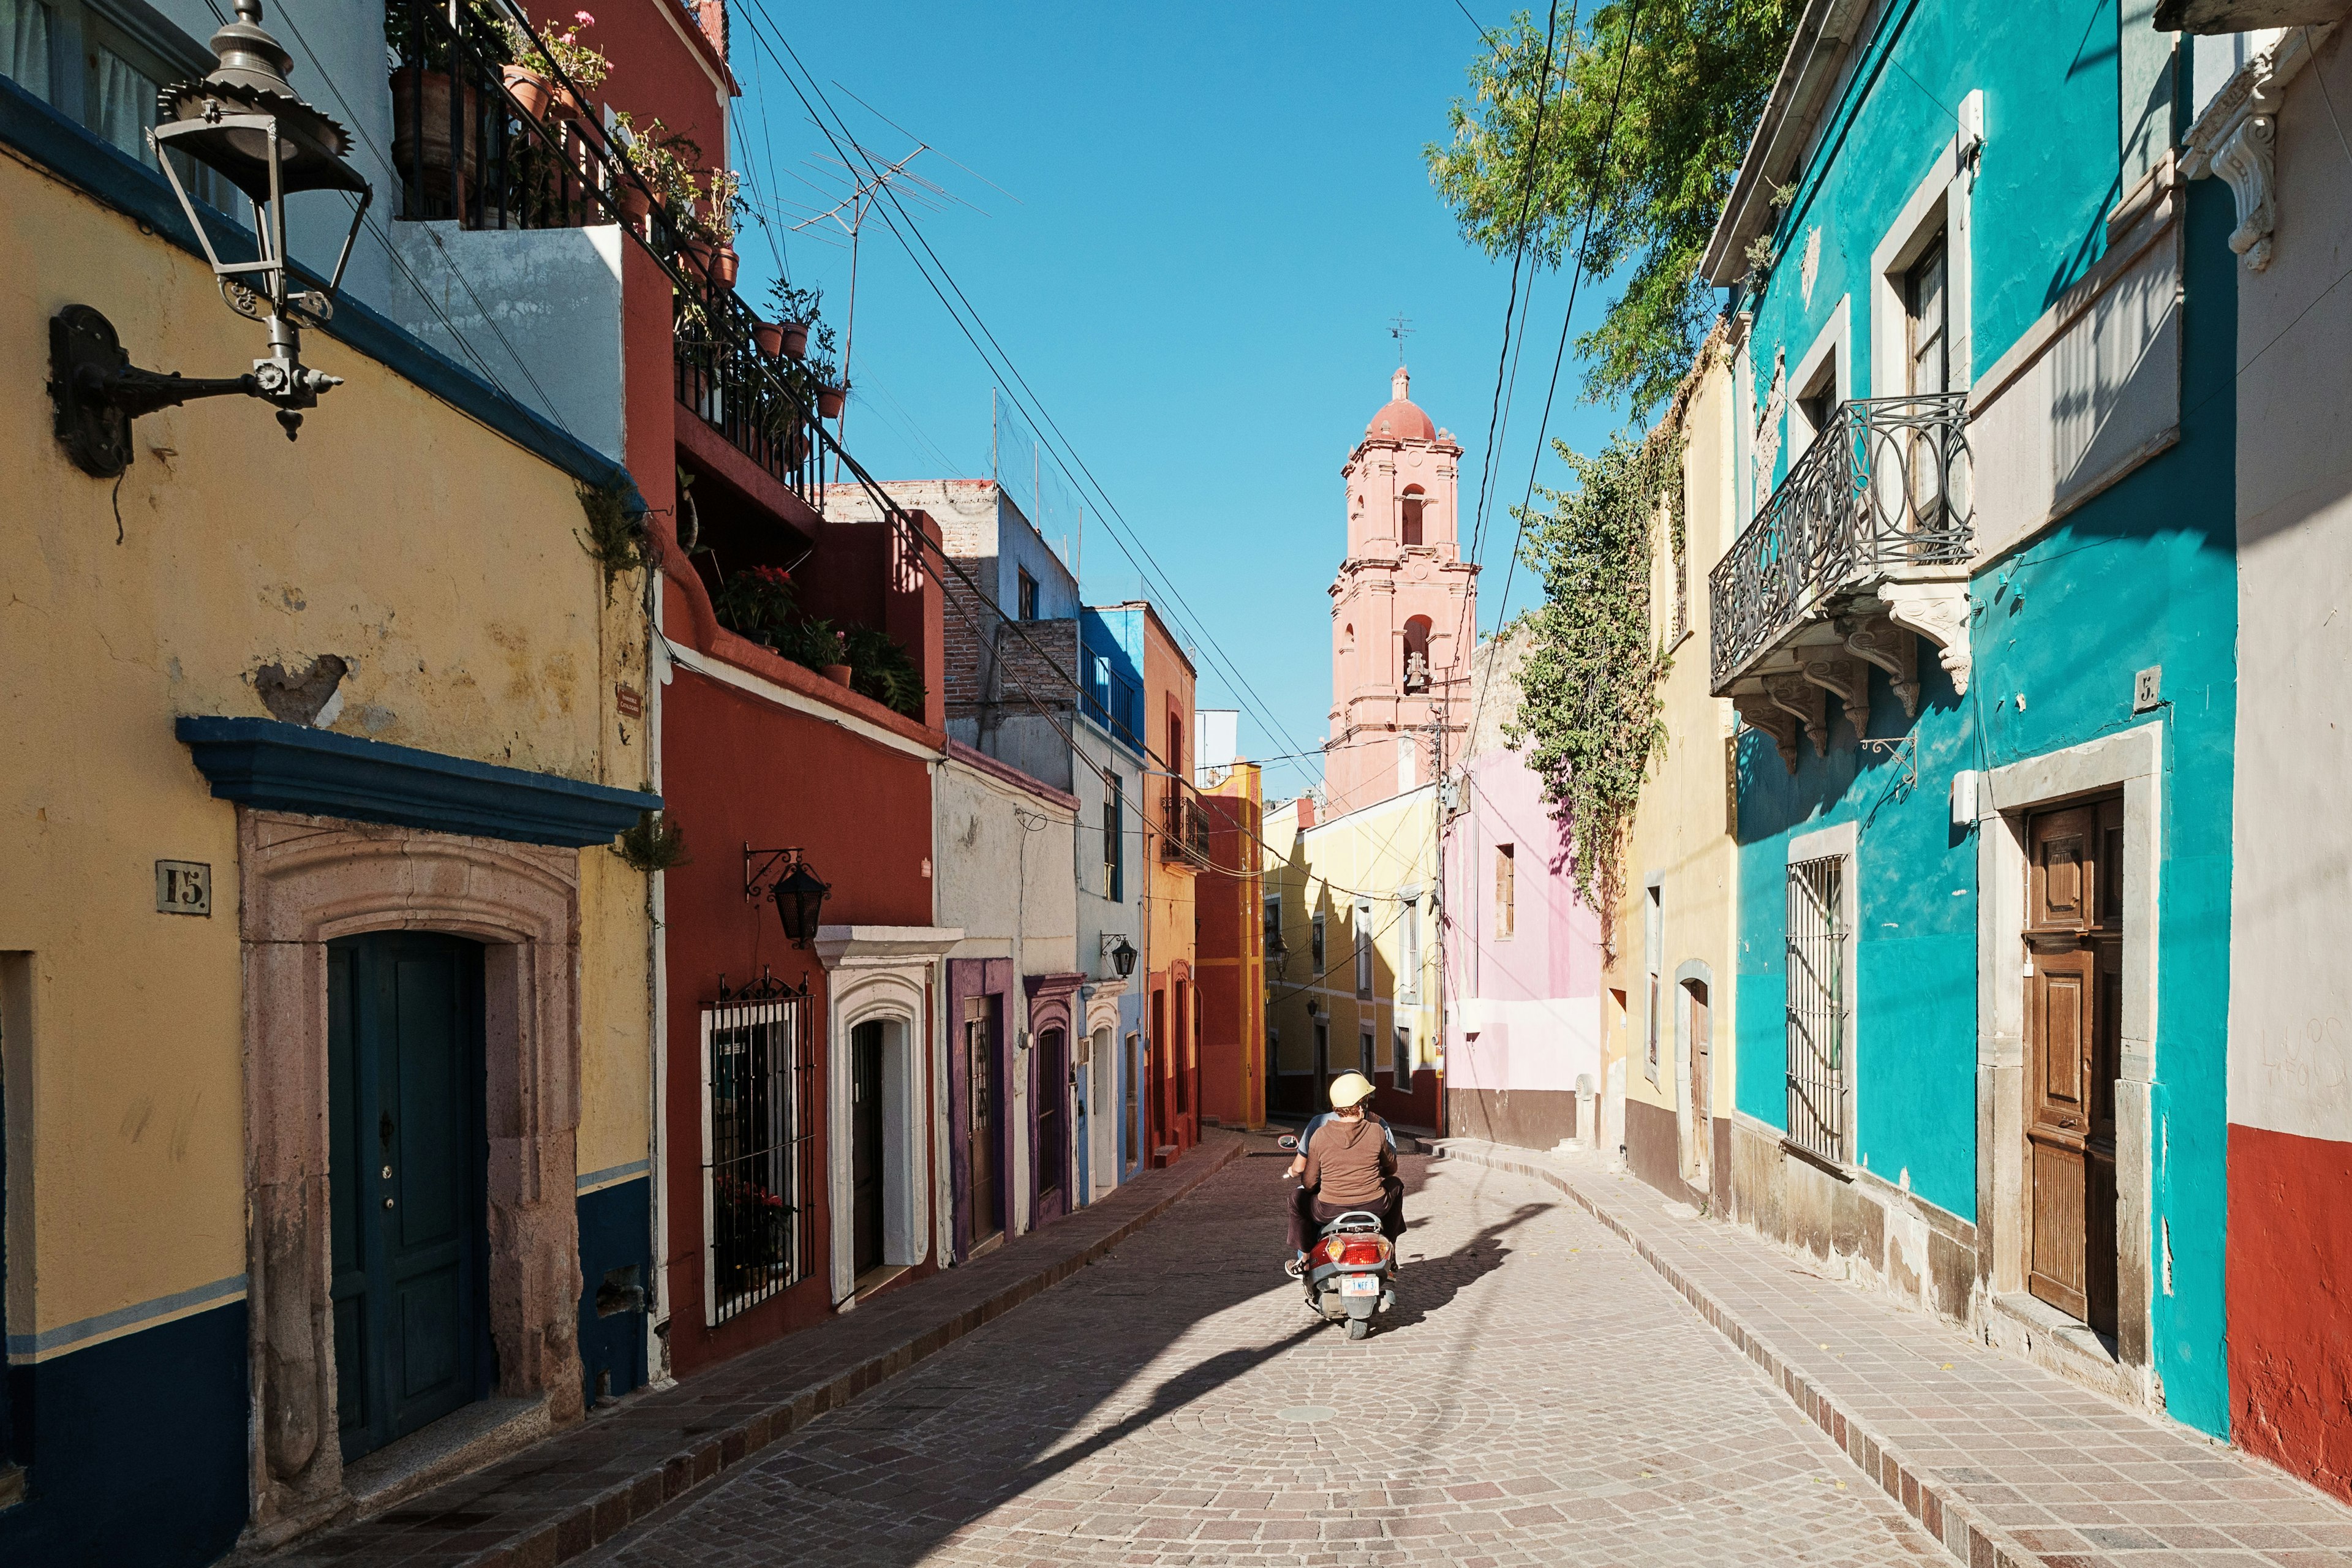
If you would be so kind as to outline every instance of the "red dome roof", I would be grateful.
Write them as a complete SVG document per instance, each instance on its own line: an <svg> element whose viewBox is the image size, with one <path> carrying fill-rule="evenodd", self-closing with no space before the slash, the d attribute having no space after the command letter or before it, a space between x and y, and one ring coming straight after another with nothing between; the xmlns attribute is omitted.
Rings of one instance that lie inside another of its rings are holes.
<svg viewBox="0 0 2352 1568"><path fill-rule="evenodd" d="M1372 416L1366 428L1366 437L1435 441L1438 431L1430 417L1408 398L1409 374L1402 364L1392 375L1392 399Z"/></svg>

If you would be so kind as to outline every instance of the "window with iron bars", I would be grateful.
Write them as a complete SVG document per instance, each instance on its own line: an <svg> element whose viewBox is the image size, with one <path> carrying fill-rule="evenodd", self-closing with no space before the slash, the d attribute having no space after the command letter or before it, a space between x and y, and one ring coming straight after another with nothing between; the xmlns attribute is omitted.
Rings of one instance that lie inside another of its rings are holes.
<svg viewBox="0 0 2352 1568"><path fill-rule="evenodd" d="M708 1111L705 1153L709 1321L715 1324L812 1275L817 1264L814 1205L823 1189L816 1160L813 1005L805 984L795 988L772 979L722 996L701 1010Z"/></svg>
<svg viewBox="0 0 2352 1568"><path fill-rule="evenodd" d="M1823 1160L1843 1165L1848 1160L1846 1105L1850 1089L1845 981L1844 856L1835 855L1788 864L1786 885L1786 988L1787 1131L1790 1143Z"/></svg>

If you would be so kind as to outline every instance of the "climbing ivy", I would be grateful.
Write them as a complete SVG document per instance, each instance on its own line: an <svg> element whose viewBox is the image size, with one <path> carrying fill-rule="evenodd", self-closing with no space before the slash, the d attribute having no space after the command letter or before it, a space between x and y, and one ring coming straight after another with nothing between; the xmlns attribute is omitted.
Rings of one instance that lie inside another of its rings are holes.
<svg viewBox="0 0 2352 1568"><path fill-rule="evenodd" d="M1601 912L1604 942L1614 949L1613 915L1622 886L1622 851L1649 767L1664 749L1667 734L1657 689L1671 666L1674 644L1689 629L1684 424L1692 396L1727 342L1720 325L1701 344L1657 425L1641 440L1622 432L1590 457L1553 441L1578 482L1572 492L1540 488L1541 504L1518 510L1525 531L1520 557L1541 580L1544 602L1522 618L1533 642L1520 672L1521 705L1505 735L1536 773L1569 842L1572 884L1588 907ZM1653 530L1664 526L1675 594L1670 619L1654 616L1652 603Z"/></svg>
<svg viewBox="0 0 2352 1568"><path fill-rule="evenodd" d="M1522 559L1541 578L1545 602L1526 616L1534 641L1520 672L1521 705L1505 735L1536 773L1569 842L1572 884L1589 909L1613 910L1622 882L1622 851L1651 761L1664 748L1665 731L1656 689L1672 656L1652 639L1650 574L1652 536L1664 496L1679 489L1680 439L1636 440L1621 433L1595 454L1581 454L1557 439L1553 446L1577 479L1573 490L1539 489L1540 504L1523 510Z"/></svg>

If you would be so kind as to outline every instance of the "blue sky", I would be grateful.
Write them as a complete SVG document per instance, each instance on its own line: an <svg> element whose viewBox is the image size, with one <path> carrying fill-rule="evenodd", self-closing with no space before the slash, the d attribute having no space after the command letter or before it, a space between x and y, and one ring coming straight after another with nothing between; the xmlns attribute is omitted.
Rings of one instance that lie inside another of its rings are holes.
<svg viewBox="0 0 2352 1568"><path fill-rule="evenodd" d="M1386 394L1397 354L1386 323L1403 311L1415 401L1464 442L1466 515L1483 453L1510 269L1465 246L1428 181L1421 149L1441 137L1479 36L1454 4L1224 7L917 4L783 7L759 1L870 153L895 158L915 144L854 99L940 150L913 167L972 205L930 210L908 201L914 221L1150 555L1182 603L1151 588L1180 631L1221 650L1275 720L1262 719L1207 647L1195 647L1200 705L1241 707L1244 753L1268 758L1319 745L1329 704L1328 587L1344 542L1339 464ZM861 248L848 447L879 478L989 472L992 374L885 226L869 218ZM743 87L735 160L768 204L826 205L804 180L846 192L825 142L739 13L730 48ZM1507 507L1525 488L1567 280L1540 279L1486 547L1480 619L1496 624L1509 533ZM1081 555L1085 593L1096 603L1134 596L1139 572L1089 503ZM795 281L823 284L836 321L848 291L849 252L808 232L776 235ZM1571 357L1550 431L1589 449L1620 416L1579 402ZM744 235L742 293L759 300L777 264L768 234ZM1270 767L1269 795L1294 795L1320 770ZM1578 331L1598 317L1606 291L1589 286L1577 303ZM1505 18L1491 0L1469 6L1490 27ZM1539 479L1559 483L1560 465L1547 456ZM1510 607L1529 599L1522 569Z"/></svg>

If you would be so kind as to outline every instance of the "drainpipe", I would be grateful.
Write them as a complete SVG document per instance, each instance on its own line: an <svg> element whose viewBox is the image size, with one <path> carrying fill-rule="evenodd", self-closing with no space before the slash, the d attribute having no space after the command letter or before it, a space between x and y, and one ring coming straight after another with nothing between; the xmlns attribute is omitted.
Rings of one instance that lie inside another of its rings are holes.
<svg viewBox="0 0 2352 1568"><path fill-rule="evenodd" d="M649 1386L657 1389L671 1387L668 1336L654 1330L669 1325L669 1234L666 1173L667 981L666 947L666 872L656 871L647 878L650 1119L648 1143L648 1191L652 1215L653 1268L646 1322ZM657 577L649 584L651 605L646 639L645 714L650 789L658 795L662 787L663 693L673 674L661 635L663 592Z"/></svg>

